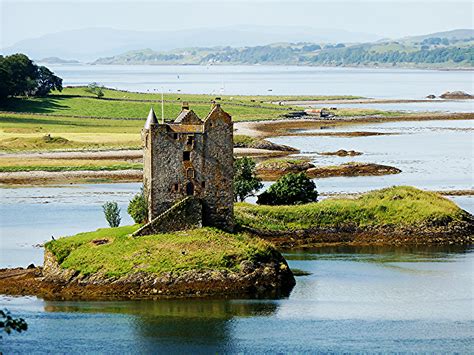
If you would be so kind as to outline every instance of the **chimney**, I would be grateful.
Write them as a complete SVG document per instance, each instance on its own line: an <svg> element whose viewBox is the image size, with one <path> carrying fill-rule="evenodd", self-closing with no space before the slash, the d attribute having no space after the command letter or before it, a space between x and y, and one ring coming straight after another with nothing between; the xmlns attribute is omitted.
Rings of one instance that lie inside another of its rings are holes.
<svg viewBox="0 0 474 355"><path fill-rule="evenodd" d="M187 110L191 109L189 107L189 103L187 102L182 102L182 110Z"/></svg>

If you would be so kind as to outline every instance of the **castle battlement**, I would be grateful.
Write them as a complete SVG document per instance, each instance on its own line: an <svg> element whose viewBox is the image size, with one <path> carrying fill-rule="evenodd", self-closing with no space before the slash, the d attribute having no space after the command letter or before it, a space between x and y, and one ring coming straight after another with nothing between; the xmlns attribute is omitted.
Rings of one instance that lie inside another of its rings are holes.
<svg viewBox="0 0 474 355"><path fill-rule="evenodd" d="M159 123L152 108L142 131L142 137L144 152L144 189L149 207L149 220L151 221L169 209L177 202L189 196L193 196L202 202L202 226L212 226L229 230L233 229L233 125L230 114L223 111L219 104L214 104L208 115L202 120L184 103L183 108L173 123Z"/></svg>

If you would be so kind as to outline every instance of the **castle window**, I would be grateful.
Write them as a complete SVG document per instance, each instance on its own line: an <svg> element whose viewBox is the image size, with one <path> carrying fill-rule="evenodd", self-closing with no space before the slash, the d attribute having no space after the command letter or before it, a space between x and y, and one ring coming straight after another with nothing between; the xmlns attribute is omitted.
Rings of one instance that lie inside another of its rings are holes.
<svg viewBox="0 0 474 355"><path fill-rule="evenodd" d="M176 141L179 137L178 133L174 133L173 136L173 137Z"/></svg>
<svg viewBox="0 0 474 355"><path fill-rule="evenodd" d="M184 151L183 154L183 161L190 161L190 152L188 151Z"/></svg>
<svg viewBox="0 0 474 355"><path fill-rule="evenodd" d="M179 190L179 184L177 183L175 183L173 188L175 193L176 192Z"/></svg>
<svg viewBox="0 0 474 355"><path fill-rule="evenodd" d="M201 184L202 188L205 188L205 182L204 180Z"/></svg>
<svg viewBox="0 0 474 355"><path fill-rule="evenodd" d="M192 182L188 182L186 186L186 194L189 196L194 195L194 184Z"/></svg>
<svg viewBox="0 0 474 355"><path fill-rule="evenodd" d="M190 179L194 178L194 169L190 168L189 168L186 170L186 174L187 178L191 178Z"/></svg>
<svg viewBox="0 0 474 355"><path fill-rule="evenodd" d="M193 146L194 144L194 137L193 135L189 135L187 136L187 140L186 144L189 145Z"/></svg>

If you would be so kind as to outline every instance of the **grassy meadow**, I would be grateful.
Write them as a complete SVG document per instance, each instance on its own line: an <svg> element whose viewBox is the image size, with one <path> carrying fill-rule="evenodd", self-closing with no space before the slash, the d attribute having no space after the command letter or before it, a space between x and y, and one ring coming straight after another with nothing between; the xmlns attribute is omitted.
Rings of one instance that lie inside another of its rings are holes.
<svg viewBox="0 0 474 355"><path fill-rule="evenodd" d="M138 93L106 89L104 99L98 99L86 92L84 87L71 87L42 98L11 98L0 104L0 152L24 151L100 149L139 149L141 145L140 140L140 131L152 106L159 117L161 112L161 95L156 93ZM232 116L234 121L253 121L282 119L284 114L301 108L275 105L269 101L297 100L356 99L356 96L307 96L301 97L281 96L221 96L182 94L164 94L164 112L166 118L172 120L177 116L181 109L182 102L188 102L193 110L203 119L210 110L212 101L217 99ZM49 134L58 141L45 141L44 137ZM359 114L370 114L370 111L365 110ZM337 115L344 115L345 111L340 110Z"/></svg>

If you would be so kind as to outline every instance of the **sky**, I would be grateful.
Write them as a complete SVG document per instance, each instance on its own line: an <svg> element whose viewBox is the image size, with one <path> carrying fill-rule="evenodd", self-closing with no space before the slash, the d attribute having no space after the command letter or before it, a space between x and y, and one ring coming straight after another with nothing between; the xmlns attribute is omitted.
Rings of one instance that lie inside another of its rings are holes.
<svg viewBox="0 0 474 355"><path fill-rule="evenodd" d="M0 14L1 18L0 47L5 47L21 40L38 37L45 34L69 30L96 27L105 27L117 29L154 31L253 25L272 26L303 26L322 29L338 29L375 34L383 37L394 38L448 30L458 28L473 28L473 5L471 1L448 0L440 1L380 0L374 1L352 0L277 1L273 0L236 0L202 1L180 0L171 1L147 0L129 1L117 0L63 0L59 1L37 0L0 0Z"/></svg>

